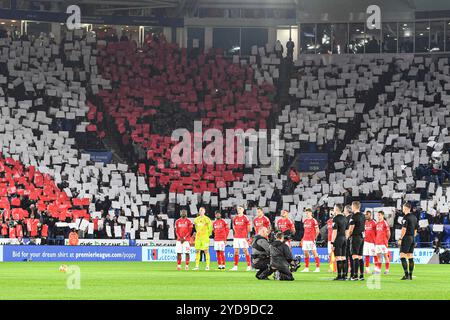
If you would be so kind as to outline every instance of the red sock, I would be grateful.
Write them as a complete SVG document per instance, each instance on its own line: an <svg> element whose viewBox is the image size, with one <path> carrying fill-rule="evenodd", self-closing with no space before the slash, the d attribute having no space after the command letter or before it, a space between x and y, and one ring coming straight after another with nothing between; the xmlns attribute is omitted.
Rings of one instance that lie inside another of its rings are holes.
<svg viewBox="0 0 450 320"><path fill-rule="evenodd" d="M188 256L187 254L186 257L185 262L186 266L189 266L190 258L189 254Z"/></svg>
<svg viewBox="0 0 450 320"><path fill-rule="evenodd" d="M220 264L221 266L221 253L220 251L216 251L217 262L219 266Z"/></svg>
<svg viewBox="0 0 450 320"><path fill-rule="evenodd" d="M221 251L221 257L222 265L225 265L226 264L225 253L224 251Z"/></svg>
<svg viewBox="0 0 450 320"><path fill-rule="evenodd" d="M319 268L320 266L320 258L319 257L315 257L315 259L316 267Z"/></svg>
<svg viewBox="0 0 450 320"><path fill-rule="evenodd" d="M374 258L374 264L377 269L378 267L378 256L374 256L373 260Z"/></svg>
<svg viewBox="0 0 450 320"><path fill-rule="evenodd" d="M181 265L181 259L182 261L181 257L177 257L177 264L180 265Z"/></svg>
<svg viewBox="0 0 450 320"><path fill-rule="evenodd" d="M388 270L389 270L390 262L388 259L386 262L385 260L385 269Z"/></svg>
<svg viewBox="0 0 450 320"><path fill-rule="evenodd" d="M234 257L234 265L237 266L239 261L239 254L235 254Z"/></svg>
<svg viewBox="0 0 450 320"><path fill-rule="evenodd" d="M305 257L305 267L308 268L309 268L309 257Z"/></svg>
<svg viewBox="0 0 450 320"><path fill-rule="evenodd" d="M366 256L365 259L365 267L368 268L370 267L370 256Z"/></svg>
<svg viewBox="0 0 450 320"><path fill-rule="evenodd" d="M251 266L251 262L250 255L248 254L246 254L246 258L247 266Z"/></svg>

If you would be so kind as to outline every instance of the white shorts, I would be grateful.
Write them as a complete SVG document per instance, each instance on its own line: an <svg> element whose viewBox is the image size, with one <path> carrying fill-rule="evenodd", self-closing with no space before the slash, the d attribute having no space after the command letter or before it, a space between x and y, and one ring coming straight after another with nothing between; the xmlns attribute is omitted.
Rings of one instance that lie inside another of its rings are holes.
<svg viewBox="0 0 450 320"><path fill-rule="evenodd" d="M329 255L333 252L332 247L331 241L328 241L327 246L327 250Z"/></svg>
<svg viewBox="0 0 450 320"><path fill-rule="evenodd" d="M233 248L236 249L242 249L247 248L249 247L247 239L243 238L236 238L234 239L233 240Z"/></svg>
<svg viewBox="0 0 450 320"><path fill-rule="evenodd" d="M388 253L388 249L387 249L386 245L375 245L375 253L378 254L386 254Z"/></svg>
<svg viewBox="0 0 450 320"><path fill-rule="evenodd" d="M181 243L181 241L176 241L176 247L175 249L177 254L189 254L190 252L190 245L189 241L184 241L184 243Z"/></svg>
<svg viewBox="0 0 450 320"><path fill-rule="evenodd" d="M303 241L302 245L302 249L305 251L308 250L308 251L312 250L316 250L316 246L315 241Z"/></svg>
<svg viewBox="0 0 450 320"><path fill-rule="evenodd" d="M224 241L214 241L214 250L217 251L225 251L226 242Z"/></svg>
<svg viewBox="0 0 450 320"><path fill-rule="evenodd" d="M376 254L375 248L375 244L374 243L364 242L363 251L363 256L375 256Z"/></svg>

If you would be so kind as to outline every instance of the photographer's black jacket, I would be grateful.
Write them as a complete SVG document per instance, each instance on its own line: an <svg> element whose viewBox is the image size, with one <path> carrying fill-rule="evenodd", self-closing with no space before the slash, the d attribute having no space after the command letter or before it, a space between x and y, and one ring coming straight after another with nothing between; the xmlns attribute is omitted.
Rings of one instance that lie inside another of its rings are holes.
<svg viewBox="0 0 450 320"><path fill-rule="evenodd" d="M290 249L285 243L278 240L275 240L270 246L270 251L271 263L272 267L277 268L284 267L288 267L290 263L293 259L293 257Z"/></svg>
<svg viewBox="0 0 450 320"><path fill-rule="evenodd" d="M269 243L267 239L259 235L256 235L252 243L252 258L265 258L269 257L270 253L269 247Z"/></svg>

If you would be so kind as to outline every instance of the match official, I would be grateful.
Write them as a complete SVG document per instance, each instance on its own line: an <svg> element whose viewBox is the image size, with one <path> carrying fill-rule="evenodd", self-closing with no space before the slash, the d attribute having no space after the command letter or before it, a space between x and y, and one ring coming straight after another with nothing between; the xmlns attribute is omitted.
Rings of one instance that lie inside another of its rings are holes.
<svg viewBox="0 0 450 320"><path fill-rule="evenodd" d="M331 247L335 257L337 266L337 277L332 280L345 280L345 270L346 250L347 242L346 237L347 223L347 219L342 213L342 206L338 204L334 205L334 210L333 227L332 225L333 230L332 234Z"/></svg>
<svg viewBox="0 0 450 320"><path fill-rule="evenodd" d="M348 234L348 231L350 224L349 225L352 215L351 207L350 205L346 205L343 212L344 216L346 219L346 249L345 254L346 258L344 262L344 276L345 280L350 279L352 277L353 273L353 260L351 252L351 239ZM350 277L350 278L347 278L349 269L351 270Z"/></svg>
<svg viewBox="0 0 450 320"><path fill-rule="evenodd" d="M360 271L359 280L364 280L364 263L362 257L363 255L364 237L363 235L365 227L365 216L360 211L361 205L359 201L353 201L352 204L352 210L353 214L350 219L349 224L349 228L348 232L351 239L351 253L353 261L352 270L352 275L351 280L353 281L358 280L358 268Z"/></svg>
<svg viewBox="0 0 450 320"><path fill-rule="evenodd" d="M405 203L403 206L404 217L403 217L401 233L398 243L400 247L400 258L404 271L404 275L401 280L412 280L412 276L414 268L414 263L413 254L415 245L414 238L416 236L418 224L418 221L415 215L411 214L411 207L410 203Z"/></svg>
<svg viewBox="0 0 450 320"><path fill-rule="evenodd" d="M261 274L269 268L270 260L270 248L269 250L270 245L268 240L269 232L266 227L260 227L257 234L254 238L252 244L252 266L257 270L256 277L261 280L265 278L261 278Z"/></svg>

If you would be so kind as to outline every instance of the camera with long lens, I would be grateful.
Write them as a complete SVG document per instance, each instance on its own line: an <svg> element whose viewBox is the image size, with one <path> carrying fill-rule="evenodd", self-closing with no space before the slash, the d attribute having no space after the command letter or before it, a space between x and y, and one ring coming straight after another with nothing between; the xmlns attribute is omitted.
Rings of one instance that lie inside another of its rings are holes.
<svg viewBox="0 0 450 320"><path fill-rule="evenodd" d="M283 232L284 238L284 242L290 241L293 240L293 236L291 232L292 231L287 230ZM277 233L272 231L269 235L268 239L270 243L271 243L276 240L275 234Z"/></svg>
<svg viewBox="0 0 450 320"><path fill-rule="evenodd" d="M290 266L290 270L291 272L295 272L299 269L301 265L300 263L300 259L299 257L295 257L295 259L291 261Z"/></svg>

